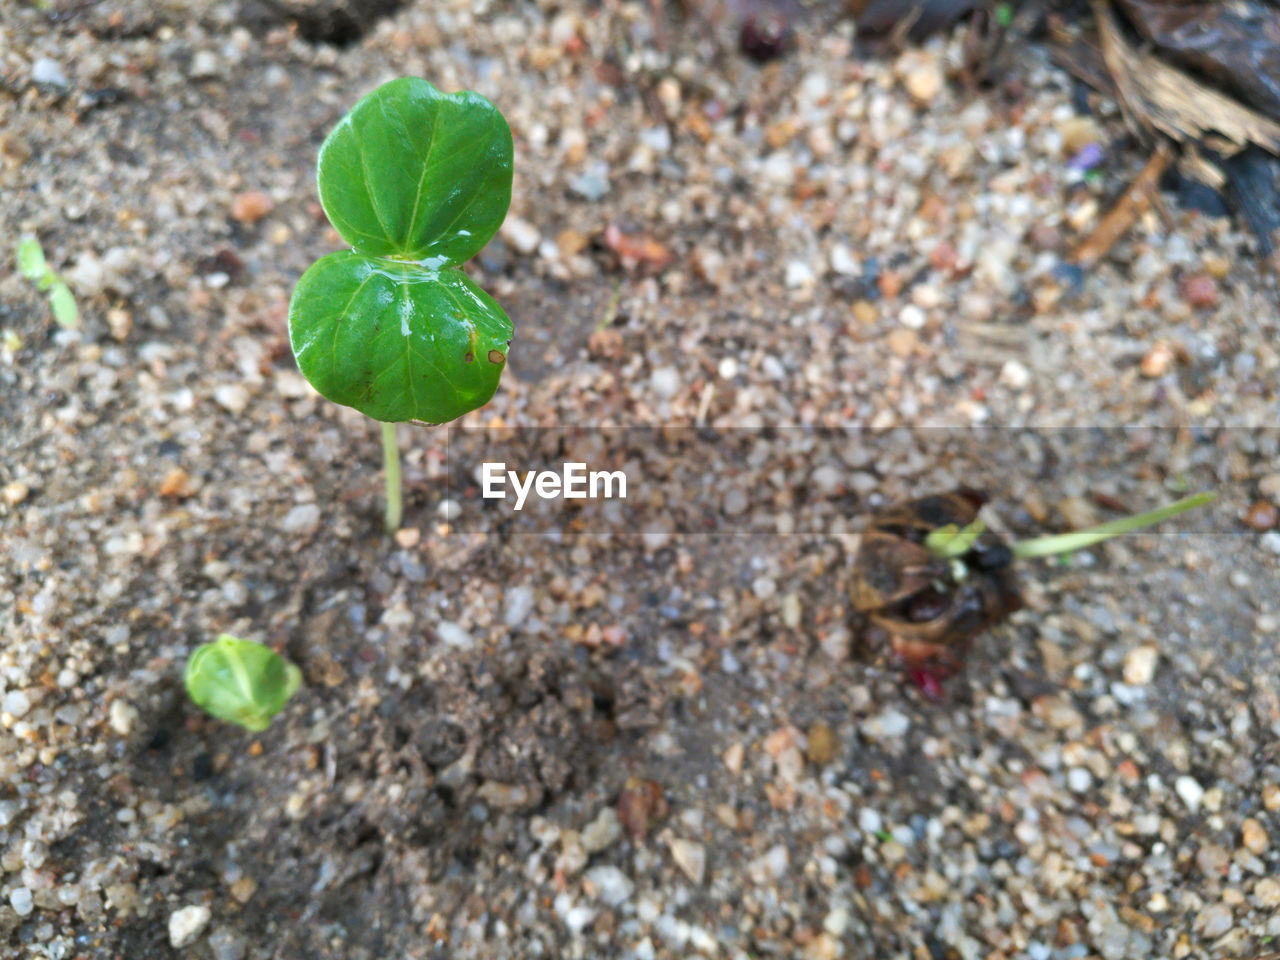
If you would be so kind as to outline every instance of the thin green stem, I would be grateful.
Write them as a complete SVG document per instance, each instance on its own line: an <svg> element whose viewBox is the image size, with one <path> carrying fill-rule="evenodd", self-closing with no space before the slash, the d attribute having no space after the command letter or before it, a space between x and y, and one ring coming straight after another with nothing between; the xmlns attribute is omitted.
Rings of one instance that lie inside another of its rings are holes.
<svg viewBox="0 0 1280 960"><path fill-rule="evenodd" d="M1116 520L1083 530L1036 538L1016 543L1012 547L1014 554L1024 558L1042 557L1072 552L1109 538L1128 533L1170 518L1215 500L1218 494L1208 491L1182 498L1164 507L1145 513Z"/></svg>
<svg viewBox="0 0 1280 960"><path fill-rule="evenodd" d="M386 511L385 519L387 533L393 535L399 530L402 517L402 491L399 448L396 436L396 423L381 422L384 460Z"/></svg>

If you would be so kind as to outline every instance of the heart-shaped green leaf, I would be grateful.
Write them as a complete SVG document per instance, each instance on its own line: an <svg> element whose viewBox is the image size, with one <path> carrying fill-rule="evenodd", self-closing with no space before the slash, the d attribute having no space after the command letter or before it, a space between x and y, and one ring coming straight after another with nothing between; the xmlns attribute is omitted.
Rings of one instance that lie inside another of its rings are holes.
<svg viewBox="0 0 1280 960"><path fill-rule="evenodd" d="M471 91L445 95L424 79L408 77L387 82L362 99L327 136L319 155L317 180L322 207L339 234L360 254L432 262L435 266L458 265L478 253L497 231L510 204L513 162L512 134L504 118L489 100Z"/></svg>
<svg viewBox="0 0 1280 960"><path fill-rule="evenodd" d="M274 716L279 713L301 684L301 674L298 668L265 645L222 634L214 642L201 645L188 660L184 680L188 694L197 705L215 717L258 731L266 729Z"/></svg>
<svg viewBox="0 0 1280 960"><path fill-rule="evenodd" d="M418 420L443 424L485 404L496 391L512 335L512 324L500 306L461 271L451 268L436 270L414 263L365 257L345 250L319 259L300 279L291 302L289 322L292 348L303 375L324 396L382 421Z"/></svg>

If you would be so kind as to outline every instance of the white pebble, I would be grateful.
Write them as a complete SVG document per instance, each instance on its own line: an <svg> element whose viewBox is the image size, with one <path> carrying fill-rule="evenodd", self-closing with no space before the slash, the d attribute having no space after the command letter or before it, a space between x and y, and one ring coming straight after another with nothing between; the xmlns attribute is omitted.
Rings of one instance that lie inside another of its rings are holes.
<svg viewBox="0 0 1280 960"><path fill-rule="evenodd" d="M838 243L832 247L829 258L832 271L842 276L855 276L859 274L861 268L859 262L846 245Z"/></svg>
<svg viewBox="0 0 1280 960"><path fill-rule="evenodd" d="M704 878L706 861L705 848L701 844L681 838L675 838L670 841L670 851L677 866L694 884L701 884Z"/></svg>
<svg viewBox="0 0 1280 960"><path fill-rule="evenodd" d="M1175 790L1191 813L1197 813L1205 794L1204 788L1192 777L1185 775L1179 777L1175 783Z"/></svg>
<svg viewBox="0 0 1280 960"><path fill-rule="evenodd" d="M1031 376L1026 366L1016 359L1009 359L1002 367L999 379L1002 384L1017 389L1022 389L1029 384Z"/></svg>
<svg viewBox="0 0 1280 960"><path fill-rule="evenodd" d="M910 727L910 720L905 714L892 710L888 710L882 713L868 718L861 726L862 733L870 739L885 739L904 735Z"/></svg>
<svg viewBox="0 0 1280 960"><path fill-rule="evenodd" d="M1082 767L1076 767L1069 770L1067 776L1067 783L1070 790L1075 793L1082 794L1088 791L1092 785L1093 779L1090 771Z"/></svg>
<svg viewBox="0 0 1280 960"><path fill-rule="evenodd" d="M33 911L34 907L32 891L26 887L17 887L10 891L9 900L12 907L19 916L27 916Z"/></svg>
<svg viewBox="0 0 1280 960"><path fill-rule="evenodd" d="M507 591L504 600L504 621L509 628L515 628L522 625L533 610L535 599L533 591L526 587L513 587Z"/></svg>
<svg viewBox="0 0 1280 960"><path fill-rule="evenodd" d="M213 395L215 402L234 415L239 415L247 408L250 398L248 391L244 386L237 384L225 384L215 388Z"/></svg>
<svg viewBox="0 0 1280 960"><path fill-rule="evenodd" d="M668 366L653 370L650 379L650 384L653 391L659 398L668 399L673 397L679 392L681 385L678 371L674 367Z"/></svg>
<svg viewBox="0 0 1280 960"><path fill-rule="evenodd" d="M56 61L46 57L41 57L33 62L31 74L31 79L35 83L64 88L69 85L67 79L60 66Z"/></svg>
<svg viewBox="0 0 1280 960"><path fill-rule="evenodd" d="M127 735L131 733L139 717L139 710L125 699L117 699L112 701L109 710L109 722L113 730L121 735Z"/></svg>
<svg viewBox="0 0 1280 960"><path fill-rule="evenodd" d="M449 646L460 648L470 648L474 643L473 639L468 632L456 623L449 621L441 621L436 628L436 633L439 640Z"/></svg>
<svg viewBox="0 0 1280 960"><path fill-rule="evenodd" d="M203 931L211 919L211 911L207 906L195 905L182 908L171 914L168 921L168 931L171 944L175 949L190 945Z"/></svg>
<svg viewBox="0 0 1280 960"><path fill-rule="evenodd" d="M918 306L914 304L905 305L899 314L899 321L905 328L914 330L921 329L925 324L926 320L926 316L923 310Z"/></svg>
<svg viewBox="0 0 1280 960"><path fill-rule="evenodd" d="M14 690L6 694L0 706L0 710L16 718L24 717L30 708L30 700L26 693L20 690Z"/></svg>
<svg viewBox="0 0 1280 960"><path fill-rule="evenodd" d="M501 229L501 234L504 240L521 253L527 255L534 253L537 249L541 240L541 235L537 228L527 221L516 217L506 219Z"/></svg>
<svg viewBox="0 0 1280 960"><path fill-rule="evenodd" d="M602 865L587 870L585 877L596 889L596 897L611 907L616 907L629 900L634 890L634 884L617 866Z"/></svg>
<svg viewBox="0 0 1280 960"><path fill-rule="evenodd" d="M879 813L875 809L865 807L859 812L858 821L859 829L865 834L869 836L873 836L879 833L883 826L883 821Z"/></svg>
<svg viewBox="0 0 1280 960"><path fill-rule="evenodd" d="M1136 686L1142 686L1150 683L1153 677L1158 658L1158 649L1152 645L1143 645L1130 650L1126 655L1123 671L1124 683Z"/></svg>
<svg viewBox="0 0 1280 960"><path fill-rule="evenodd" d="M281 528L285 533L304 535L311 534L318 528L320 520L320 510L316 504L303 504L292 508L284 518L281 524Z"/></svg>
<svg viewBox="0 0 1280 960"><path fill-rule="evenodd" d="M791 261L786 268L786 285L790 288L800 288L810 285L814 280L814 272L808 264L801 261Z"/></svg>

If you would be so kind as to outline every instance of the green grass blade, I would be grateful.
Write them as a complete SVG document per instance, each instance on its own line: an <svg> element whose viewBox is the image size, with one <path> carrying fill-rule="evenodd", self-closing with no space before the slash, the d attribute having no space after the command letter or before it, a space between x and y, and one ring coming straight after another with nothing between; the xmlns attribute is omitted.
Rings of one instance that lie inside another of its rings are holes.
<svg viewBox="0 0 1280 960"><path fill-rule="evenodd" d="M1152 525L1214 501L1218 497L1215 492L1207 491L1180 499L1161 508L1141 514L1116 520L1083 530L1035 538L1014 544L1012 550L1016 556L1026 558L1043 557L1067 553L1082 549L1101 541Z"/></svg>

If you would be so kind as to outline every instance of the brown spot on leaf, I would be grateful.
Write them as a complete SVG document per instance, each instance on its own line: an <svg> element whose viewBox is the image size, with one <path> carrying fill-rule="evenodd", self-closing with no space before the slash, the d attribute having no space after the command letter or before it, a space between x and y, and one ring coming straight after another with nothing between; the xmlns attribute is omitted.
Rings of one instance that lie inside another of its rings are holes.
<svg viewBox="0 0 1280 960"><path fill-rule="evenodd" d="M500 351L496 349L491 349L487 354L489 362L496 364L502 364L505 360L505 355Z"/></svg>
<svg viewBox="0 0 1280 960"><path fill-rule="evenodd" d="M464 354L464 362L468 363L472 363L474 360L474 355L470 350Z"/></svg>

